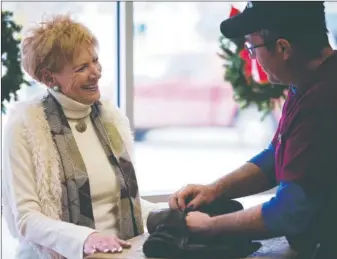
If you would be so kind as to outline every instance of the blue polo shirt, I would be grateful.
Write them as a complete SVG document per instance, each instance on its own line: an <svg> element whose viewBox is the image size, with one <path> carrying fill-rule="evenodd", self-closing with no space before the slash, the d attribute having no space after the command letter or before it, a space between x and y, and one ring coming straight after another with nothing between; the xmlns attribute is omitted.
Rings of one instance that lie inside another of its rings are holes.
<svg viewBox="0 0 337 259"><path fill-rule="evenodd" d="M260 167L270 181L273 186L278 186L275 197L263 204L262 213L266 227L273 233L280 236L293 236L303 233L314 224L324 211L328 200L333 199L332 203L337 203L336 191L337 185L337 153L335 152L337 144L337 51L315 71L300 85L296 87L291 87L286 101L284 105L278 129L270 146L249 161Z"/></svg>

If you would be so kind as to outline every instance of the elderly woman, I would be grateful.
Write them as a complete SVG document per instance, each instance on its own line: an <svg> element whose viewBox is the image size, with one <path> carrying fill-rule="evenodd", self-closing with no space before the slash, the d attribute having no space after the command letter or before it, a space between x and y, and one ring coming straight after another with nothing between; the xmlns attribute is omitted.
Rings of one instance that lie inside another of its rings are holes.
<svg viewBox="0 0 337 259"><path fill-rule="evenodd" d="M136 176L132 162L132 145L133 141L128 120L117 107L109 102L100 99L99 81L102 70L97 53L98 41L84 25L73 21L69 16L57 16L51 20L43 23L31 30L31 34L23 40L22 51L22 59L24 68L31 77L47 86L47 90L44 95L37 96L28 101L17 103L10 113L4 134L3 159L3 192L4 215L12 234L19 239L19 249L16 257L22 259L51 258L67 258L76 259L95 252L120 252L122 248L130 246L125 240L143 233L143 220Z"/></svg>

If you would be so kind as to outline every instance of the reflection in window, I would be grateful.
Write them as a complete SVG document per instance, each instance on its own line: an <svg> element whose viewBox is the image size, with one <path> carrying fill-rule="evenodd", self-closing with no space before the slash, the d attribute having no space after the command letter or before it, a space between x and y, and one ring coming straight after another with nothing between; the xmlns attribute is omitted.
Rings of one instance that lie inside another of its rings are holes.
<svg viewBox="0 0 337 259"><path fill-rule="evenodd" d="M240 9L244 8L246 2L196 2L146 3L147 6L151 5L151 12L144 8L142 3L134 2L134 25L145 24L147 30L140 35L134 34L134 122L136 130L136 159L141 191L147 193L172 191L187 183L194 182L206 183L233 169L247 159L270 141L277 122L272 115L261 124L259 114L254 107L239 113L238 106L233 99L233 94L230 84L224 81L223 60L218 57L220 32L219 28L220 22L229 15L231 4Z"/></svg>

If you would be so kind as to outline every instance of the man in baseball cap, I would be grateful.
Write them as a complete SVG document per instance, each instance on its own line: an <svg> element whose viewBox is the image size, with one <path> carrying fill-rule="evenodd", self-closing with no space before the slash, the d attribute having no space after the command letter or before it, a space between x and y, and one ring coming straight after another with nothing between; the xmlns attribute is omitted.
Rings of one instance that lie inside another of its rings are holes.
<svg viewBox="0 0 337 259"><path fill-rule="evenodd" d="M243 197L265 191L277 186L277 192L271 200L249 209L221 216L211 217L199 212L190 212L185 219L190 231L210 235L223 234L245 236L259 239L280 236L286 236L291 246L300 252L304 258L312 258L314 253L319 258L337 258L336 244L337 230L337 66L337 52L330 47L327 34L323 2L251 1L243 12L222 22L220 28L222 34L229 39L244 37L251 57L256 58L267 74L270 82L290 85L289 90L277 131L269 147L264 150L239 168L208 185L189 185L172 195L169 202L171 208L183 209L187 207L196 209L201 205L209 203L222 196L232 199Z"/></svg>
<svg viewBox="0 0 337 259"><path fill-rule="evenodd" d="M231 39L247 37L246 47L249 51L252 58L256 58L260 64L269 75L269 79L272 83L291 84L288 71L284 71L285 67L278 67L292 62L292 66L303 69L305 68L300 64L303 61L308 64L309 59L315 59L320 56L323 49L328 50L322 58L332 53L328 40L324 8L324 2L320 1L307 2L295 1L250 1L243 12L222 22L220 26L221 33L227 38ZM279 62L282 55L276 55L270 56L266 59L264 55L266 50L273 54L285 54L288 58L283 62ZM296 55L288 56L290 52ZM294 63L294 59L299 61ZM268 51L272 49L276 51ZM282 81L278 77L283 79Z"/></svg>

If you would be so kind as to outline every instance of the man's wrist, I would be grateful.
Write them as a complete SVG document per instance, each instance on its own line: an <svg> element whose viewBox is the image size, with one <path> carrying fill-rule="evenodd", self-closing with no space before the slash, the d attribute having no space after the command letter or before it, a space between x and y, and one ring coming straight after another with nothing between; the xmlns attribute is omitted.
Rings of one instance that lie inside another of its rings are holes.
<svg viewBox="0 0 337 259"><path fill-rule="evenodd" d="M215 182L209 185L209 189L210 188L212 193L213 193L215 199L220 198L218 197L223 196L224 192L223 188L220 182L218 181Z"/></svg>
<svg viewBox="0 0 337 259"><path fill-rule="evenodd" d="M259 238L265 238L273 237L272 233L271 233L265 228L261 213L261 204L256 206L245 210L241 210L233 213L225 214L213 217L210 220L210 227L209 234L213 236L220 234L222 235L227 234L233 236L247 236Z"/></svg>
<svg viewBox="0 0 337 259"><path fill-rule="evenodd" d="M210 220L210 226L209 235L212 236L218 235L220 233L219 231L220 229L218 225L218 221L219 217L217 216L213 217L211 217Z"/></svg>

